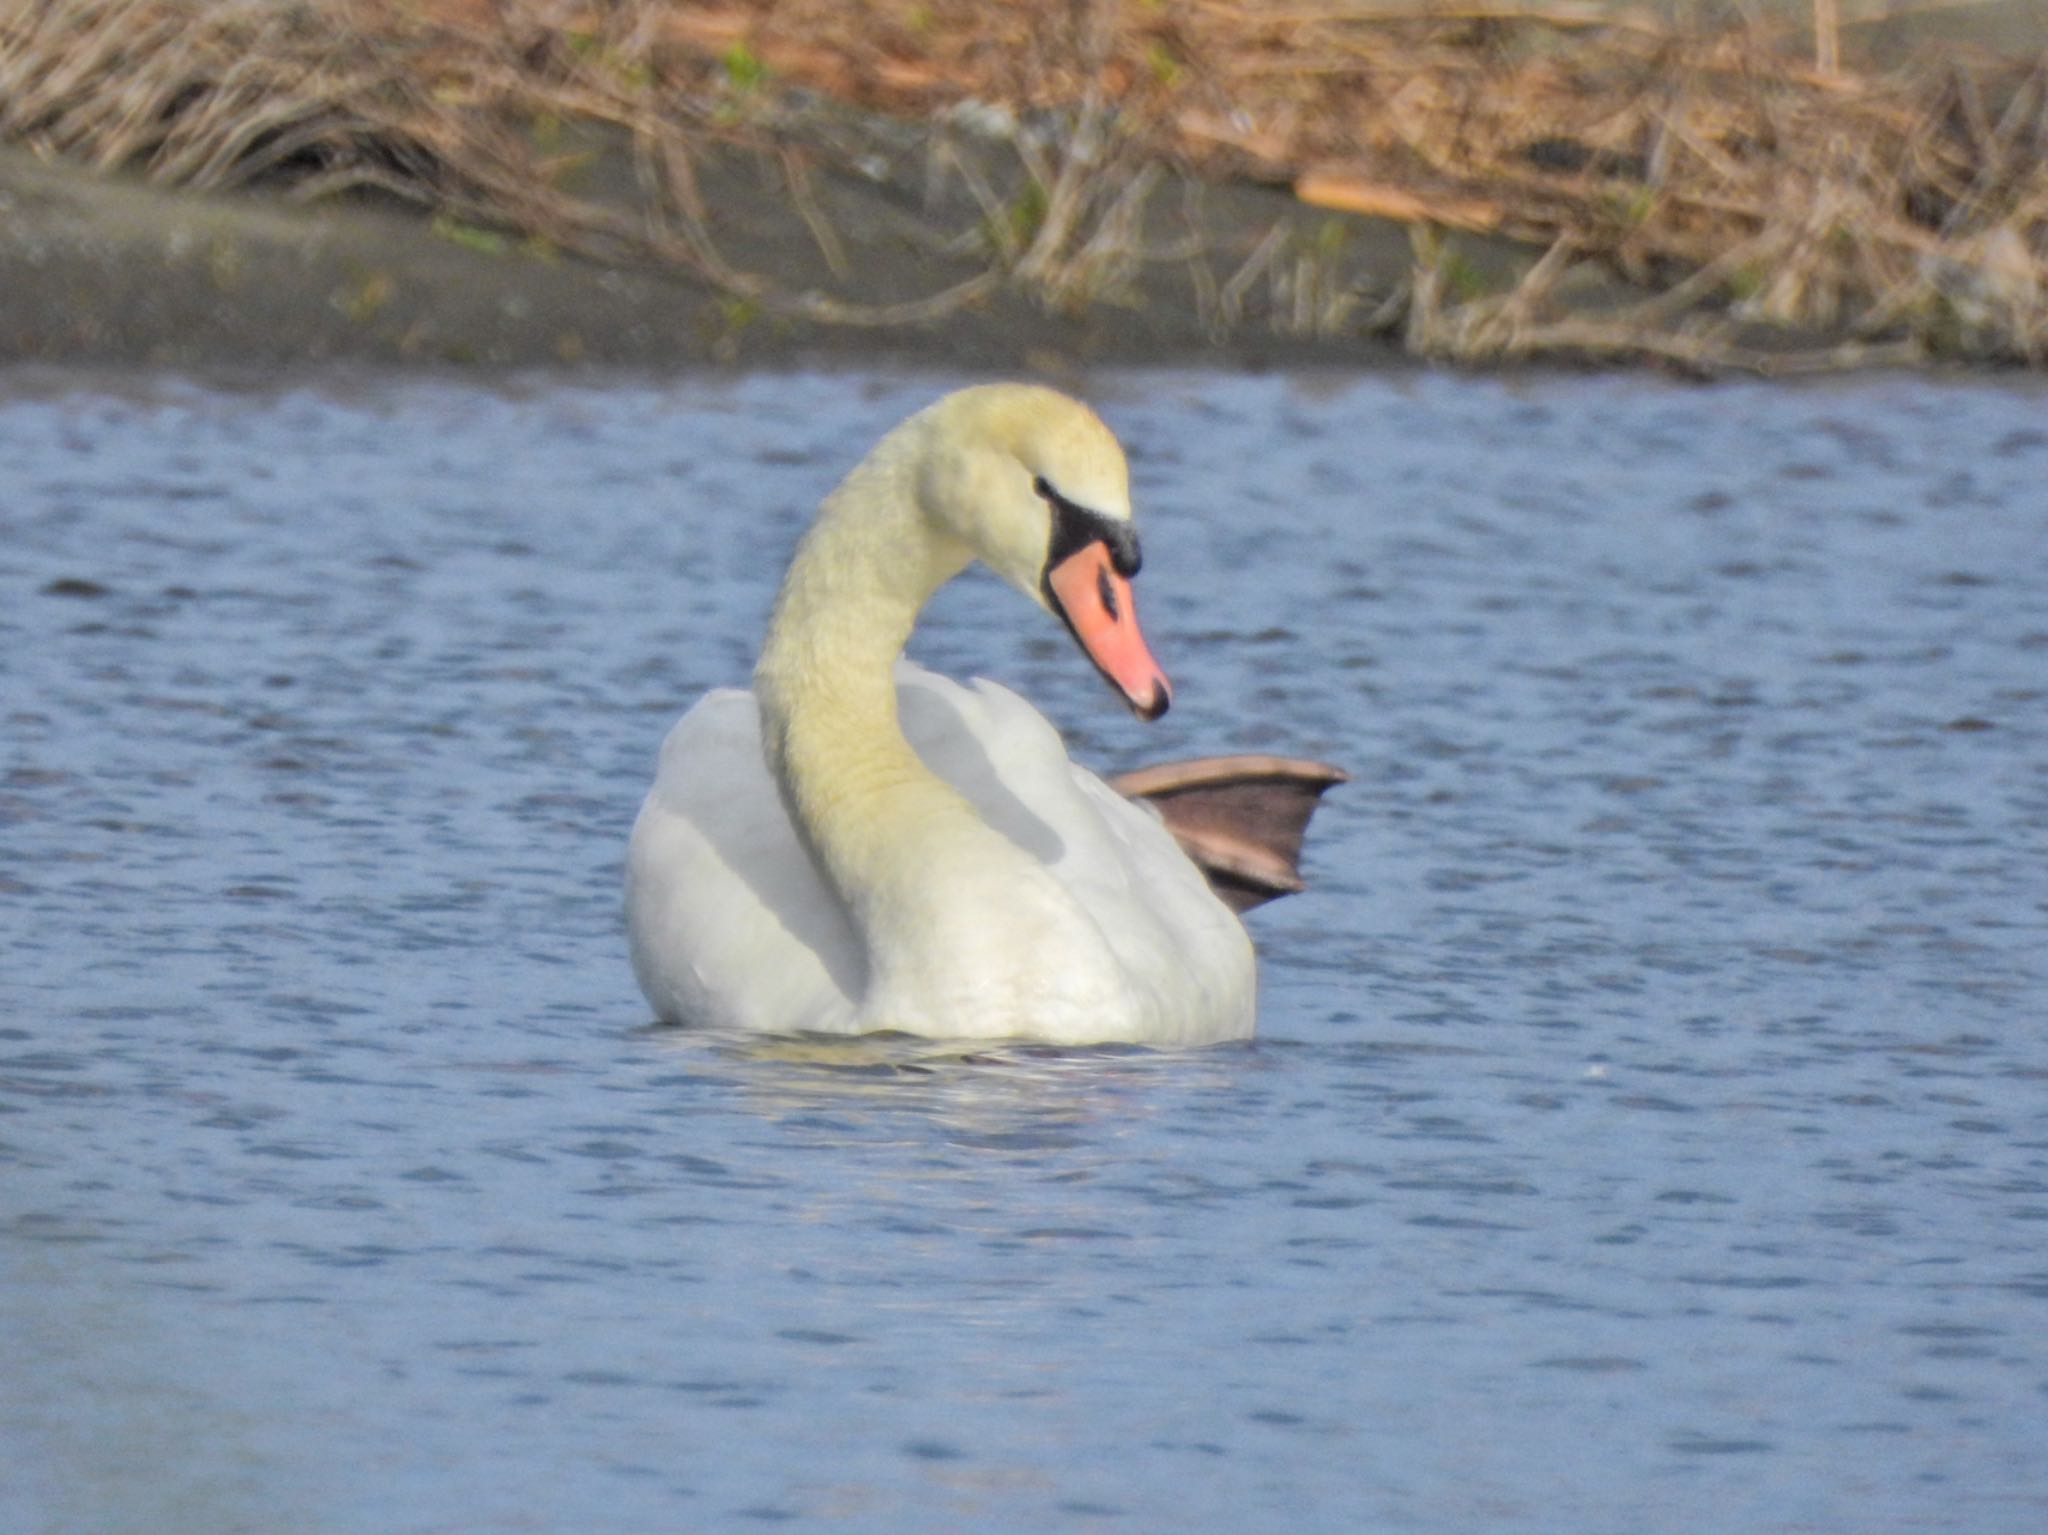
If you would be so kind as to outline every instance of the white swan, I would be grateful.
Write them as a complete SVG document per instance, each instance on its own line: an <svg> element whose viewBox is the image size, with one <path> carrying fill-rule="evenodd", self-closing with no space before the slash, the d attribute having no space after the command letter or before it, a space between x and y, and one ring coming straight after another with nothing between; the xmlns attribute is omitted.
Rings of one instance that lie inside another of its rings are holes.
<svg viewBox="0 0 2048 1535"><path fill-rule="evenodd" d="M671 730L629 846L626 901L633 970L661 1019L772 1032L897 1030L935 1037L1184 1044L1248 1037L1254 1029L1255 975L1250 937L1159 818L1069 761L1056 731L1015 693L982 679L964 687L899 659L917 614L933 593L976 558L1060 619L1141 717L1163 713L1171 695L1137 625L1129 579L1139 567L1124 455L1111 432L1088 407L1042 387L991 384L951 394L893 429L825 501L785 577L750 692L712 691Z"/></svg>

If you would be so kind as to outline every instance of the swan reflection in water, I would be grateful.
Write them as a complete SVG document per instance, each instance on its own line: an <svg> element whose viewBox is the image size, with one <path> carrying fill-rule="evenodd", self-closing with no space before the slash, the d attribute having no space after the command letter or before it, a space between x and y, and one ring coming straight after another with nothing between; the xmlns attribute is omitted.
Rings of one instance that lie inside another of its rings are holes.
<svg viewBox="0 0 2048 1535"><path fill-rule="evenodd" d="M1119 1044L1073 1047L1019 1040L974 1042L881 1032L860 1035L780 1034L651 1024L636 1033L661 1067L674 1067L696 1083L720 1083L719 1101L768 1122L817 1149L883 1140L929 1140L937 1147L1028 1154L1119 1140L1142 1124L1183 1115L1204 1099L1228 1117L1257 1112L1260 1078L1277 1065L1262 1050L1168 1051Z"/></svg>

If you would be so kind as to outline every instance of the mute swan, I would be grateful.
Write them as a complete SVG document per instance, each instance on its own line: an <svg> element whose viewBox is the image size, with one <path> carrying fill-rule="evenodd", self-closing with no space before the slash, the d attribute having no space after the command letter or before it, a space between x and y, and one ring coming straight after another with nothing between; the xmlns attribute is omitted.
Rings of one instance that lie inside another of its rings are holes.
<svg viewBox="0 0 2048 1535"><path fill-rule="evenodd" d="M949 395L894 428L825 500L783 580L752 688L711 691L672 728L630 842L625 904L635 977L662 1020L771 1032L893 1030L949 1038L1190 1044L1249 1037L1255 1024L1255 968L1250 937L1161 818L1069 761L1055 729L1013 692L983 679L963 686L899 659L918 612L935 591L977 558L1061 621L1136 713L1149 720L1167 709L1170 689L1137 624L1130 579L1140 568L1124 455L1111 432L1088 407L1044 387L988 384ZM1262 896L1289 888L1304 808ZM1342 773L1323 768L1305 803Z"/></svg>

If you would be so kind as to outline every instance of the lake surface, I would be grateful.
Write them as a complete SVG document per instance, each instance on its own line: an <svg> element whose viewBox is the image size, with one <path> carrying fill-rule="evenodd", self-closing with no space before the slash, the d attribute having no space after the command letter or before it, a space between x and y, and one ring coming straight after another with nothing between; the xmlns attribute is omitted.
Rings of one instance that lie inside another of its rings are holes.
<svg viewBox="0 0 2048 1535"><path fill-rule="evenodd" d="M1090 391L1131 446L1148 556L1139 599L1179 698L1157 727L1131 721L1044 616L984 578L945 592L913 648L926 663L1019 686L1105 768L1200 752L1284 749L1351 768L1312 830L1311 892L1253 914L1264 980L1259 1041L1193 1053L994 1051L962 1060L899 1043L757 1043L648 1026L619 931L620 855L664 729L702 687L744 679L782 563L816 500L883 429L957 379L790 376L597 389L347 381L268 395L36 375L0 384L0 1527L35 1535L218 1532L1084 1531L2035 1532L2048 1527L2048 407L2040 391L1920 379L1696 389L1630 379L1276 378L1109 376Z"/></svg>

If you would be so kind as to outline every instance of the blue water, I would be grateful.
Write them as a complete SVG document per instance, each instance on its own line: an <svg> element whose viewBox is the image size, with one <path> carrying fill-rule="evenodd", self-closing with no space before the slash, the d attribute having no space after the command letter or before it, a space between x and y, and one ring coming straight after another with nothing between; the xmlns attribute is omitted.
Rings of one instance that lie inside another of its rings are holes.
<svg viewBox="0 0 2048 1535"><path fill-rule="evenodd" d="M1130 721L1044 616L985 580L944 593L915 646L926 662L1019 686L1105 768L1200 752L1285 749L1352 769L1313 828L1309 893L1254 914L1265 986L1258 1043L1184 1054L743 1042L648 1026L619 933L618 863L663 730L700 688L744 678L783 561L812 504L878 433L955 379L797 376L578 389L337 380L278 392L214 392L173 381L18 375L0 382L0 1521L4 1535L257 1532L1088 1531L2040 1531L2048 1516L2048 398L2022 388L1911 379L1694 389L1628 379L1274 378L1108 376L1089 391L1132 446L1148 558L1139 597L1178 701L1157 727Z"/></svg>

